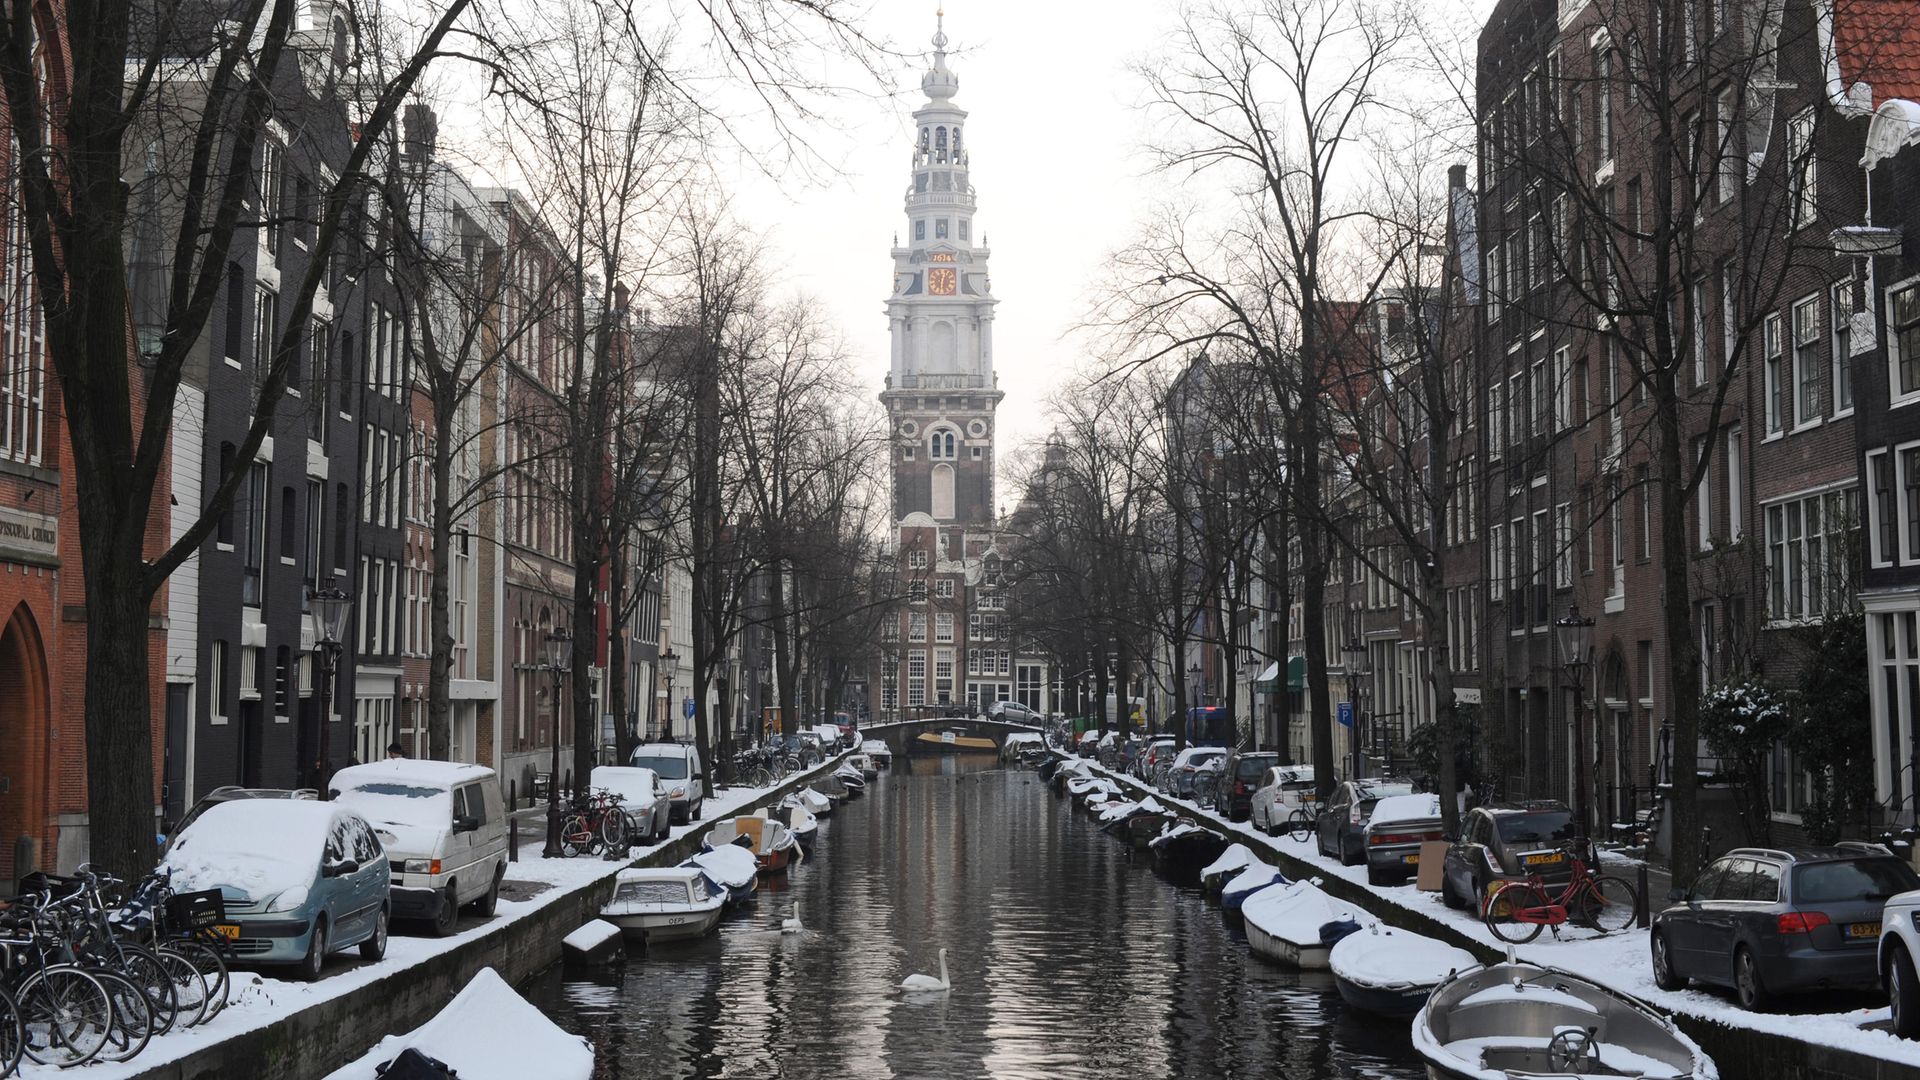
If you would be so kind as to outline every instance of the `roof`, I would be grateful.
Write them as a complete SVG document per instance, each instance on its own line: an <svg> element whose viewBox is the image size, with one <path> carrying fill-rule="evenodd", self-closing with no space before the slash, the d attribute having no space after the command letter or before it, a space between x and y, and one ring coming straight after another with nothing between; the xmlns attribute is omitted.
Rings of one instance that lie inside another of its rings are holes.
<svg viewBox="0 0 1920 1080"><path fill-rule="evenodd" d="M1891 852L1876 845L1855 842L1838 846L1816 847L1772 847L1744 846L1731 849L1724 854L1730 856L1749 856L1776 859L1789 862L1804 862L1886 857L1892 857Z"/></svg>
<svg viewBox="0 0 1920 1080"><path fill-rule="evenodd" d="M427 785L446 785L492 778L495 774L491 768L475 764L421 759L400 758L383 760L345 768L335 773L328 786L340 791L343 781L357 787L371 781L381 781Z"/></svg>
<svg viewBox="0 0 1920 1080"><path fill-rule="evenodd" d="M1912 0L1834 0L1834 45L1844 88L1862 82L1871 85L1875 105L1890 99L1920 100L1920 18L1916 18Z"/></svg>

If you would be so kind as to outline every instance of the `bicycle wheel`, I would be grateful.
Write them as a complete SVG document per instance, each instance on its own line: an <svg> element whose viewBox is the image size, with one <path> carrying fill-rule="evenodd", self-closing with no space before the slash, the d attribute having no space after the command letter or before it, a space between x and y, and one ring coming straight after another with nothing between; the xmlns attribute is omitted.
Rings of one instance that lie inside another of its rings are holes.
<svg viewBox="0 0 1920 1080"><path fill-rule="evenodd" d="M13 1076L22 1058L25 1040L18 1007L12 994L0 986L0 1078Z"/></svg>
<svg viewBox="0 0 1920 1080"><path fill-rule="evenodd" d="M121 945L121 961L117 968L109 969L126 977L141 989L152 1005L151 1025L155 1034L163 1034L174 1026L179 1009L178 992L168 967L152 951L140 946Z"/></svg>
<svg viewBox="0 0 1920 1080"><path fill-rule="evenodd" d="M36 1063L70 1067L92 1060L106 1046L113 1021L113 1004L107 989L92 975L73 967L52 967L35 972L22 983L17 998L24 1038L23 1054Z"/></svg>
<svg viewBox="0 0 1920 1080"><path fill-rule="evenodd" d="M220 949L204 941L188 938L170 939L159 946L162 952L180 957L192 965L205 985L205 1007L195 1023L205 1023L219 1014L227 1005L231 983L225 959Z"/></svg>
<svg viewBox="0 0 1920 1080"><path fill-rule="evenodd" d="M1296 841L1304 841L1313 835L1316 827L1316 822L1313 816L1303 809L1296 809L1290 815L1287 822L1287 830L1291 838Z"/></svg>
<svg viewBox="0 0 1920 1080"><path fill-rule="evenodd" d="M764 789L770 787L775 783L772 773L764 766L757 766L748 773L744 781L745 786Z"/></svg>
<svg viewBox="0 0 1920 1080"><path fill-rule="evenodd" d="M1603 935L1627 929L1633 925L1638 908L1638 893L1633 885L1618 877L1602 876L1593 879L1574 906L1573 916L1579 924L1593 929Z"/></svg>
<svg viewBox="0 0 1920 1080"><path fill-rule="evenodd" d="M611 807L602 815L598 832L600 842L605 849L618 850L627 846L635 831L633 821L626 811L618 807Z"/></svg>
<svg viewBox="0 0 1920 1080"><path fill-rule="evenodd" d="M192 962L180 955L162 948L154 948L153 953L166 972L174 988L177 1004L177 1012L174 1019L175 1026L183 1028L197 1025L205 1016L210 1000L208 983Z"/></svg>
<svg viewBox="0 0 1920 1080"><path fill-rule="evenodd" d="M1536 922L1524 922L1513 919L1512 914L1519 909L1545 907L1553 903L1544 891L1528 882L1510 882L1498 888L1486 901L1483 919L1489 929L1497 939L1512 944L1526 944L1536 939L1543 929L1543 924Z"/></svg>
<svg viewBox="0 0 1920 1080"><path fill-rule="evenodd" d="M1203 773L1194 778L1191 796L1191 801L1203 807L1209 805L1213 799L1214 789L1214 781L1211 775Z"/></svg>
<svg viewBox="0 0 1920 1080"><path fill-rule="evenodd" d="M105 1061L122 1062L130 1060L144 1050L156 1030L156 1011L146 988L134 979L112 970L97 970L90 973L106 990L112 1002L112 1020L98 1058Z"/></svg>
<svg viewBox="0 0 1920 1080"><path fill-rule="evenodd" d="M591 854L596 851L599 843L598 837L583 815L576 813L568 815L561 820L559 840L562 856L570 858L582 854Z"/></svg>

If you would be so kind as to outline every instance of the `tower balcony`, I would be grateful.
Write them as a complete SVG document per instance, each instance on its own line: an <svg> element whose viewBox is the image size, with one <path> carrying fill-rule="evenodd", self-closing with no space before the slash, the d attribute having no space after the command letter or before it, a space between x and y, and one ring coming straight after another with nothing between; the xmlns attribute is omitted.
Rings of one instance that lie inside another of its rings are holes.
<svg viewBox="0 0 1920 1080"><path fill-rule="evenodd" d="M945 191L909 192L907 202L908 208L951 206L972 210L976 208L976 200L972 189L963 192Z"/></svg>
<svg viewBox="0 0 1920 1080"><path fill-rule="evenodd" d="M943 373L939 374L910 374L901 376L899 390L976 390L997 388L997 375L982 375L958 373ZM888 388L893 390L891 375L888 375Z"/></svg>

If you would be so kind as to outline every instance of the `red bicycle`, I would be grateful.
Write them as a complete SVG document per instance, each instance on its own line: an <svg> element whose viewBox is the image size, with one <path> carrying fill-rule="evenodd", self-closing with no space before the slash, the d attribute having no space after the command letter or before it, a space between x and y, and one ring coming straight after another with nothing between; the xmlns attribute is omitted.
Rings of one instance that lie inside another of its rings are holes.
<svg viewBox="0 0 1920 1080"><path fill-rule="evenodd" d="M615 793L596 789L576 800L574 809L561 819L559 840L562 856L571 857L581 854L598 854L603 851L624 852L636 831L633 819L621 806L622 797Z"/></svg>
<svg viewBox="0 0 1920 1080"><path fill-rule="evenodd" d="M1522 879L1510 880L1490 891L1483 902L1483 920L1497 939L1514 944L1526 944L1536 939L1544 927L1552 927L1557 938L1560 926L1570 922L1607 934L1631 927L1638 910L1638 894L1634 886L1621 878L1600 874L1579 857L1575 844L1562 844L1572 865L1572 875L1555 896L1537 871Z"/></svg>

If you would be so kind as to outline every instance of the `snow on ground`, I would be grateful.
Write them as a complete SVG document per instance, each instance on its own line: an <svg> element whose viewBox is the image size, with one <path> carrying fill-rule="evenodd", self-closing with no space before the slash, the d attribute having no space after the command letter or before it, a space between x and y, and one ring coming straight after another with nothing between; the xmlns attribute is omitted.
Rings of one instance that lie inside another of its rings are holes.
<svg viewBox="0 0 1920 1080"><path fill-rule="evenodd" d="M631 861L593 858L547 859L538 857L538 848L521 848L521 861L508 864L507 881L548 885L528 900L499 899L496 917L467 927L448 938L391 935L386 957L378 963L357 963L353 949L330 957L325 977L313 984L280 979L284 969L233 970L229 1005L210 1023L157 1036L140 1055L126 1063L91 1063L77 1073L24 1061L18 1076L28 1079L83 1075L88 1080L126 1080L240 1034L264 1028L298 1011L390 977L473 940L502 931L505 927L580 887L614 875ZM724 818L767 797L772 788L729 787L707 802L700 823L671 827L671 839L660 845L633 848L632 855L636 860L699 827ZM830 775L841 759L838 754L803 775L819 778ZM352 1041L355 1033L342 1033L343 1041ZM362 1037L370 1040L379 1033L366 1032Z"/></svg>
<svg viewBox="0 0 1920 1080"><path fill-rule="evenodd" d="M1902 1040L1883 1028L1890 1016L1888 1007L1832 1012L1753 1013L1739 1007L1728 992L1697 989L1662 991L1653 984L1648 930L1631 929L1611 935L1565 926L1559 941L1544 933L1538 940L1517 950L1521 959L1558 967L1620 989L1670 1013L1688 1015L1736 1029L1781 1033L1813 1044L1842 1049L1908 1065L1920 1066L1920 1041ZM1413 885L1369 886L1364 865L1342 866L1337 859L1319 855L1312 837L1297 841L1286 835L1267 837L1249 822L1233 823L1189 800L1158 794L1175 812L1209 819L1224 829L1315 866L1320 873L1337 876L1392 903L1445 924L1472 939L1494 948L1505 948L1474 914L1446 908L1438 892L1421 892ZM1812 996L1787 1001L1789 1008L1818 1001ZM1649 906L1657 911L1665 898L1648 897ZM1623 860L1618 869L1627 875L1632 864ZM1123 777L1123 782L1144 788L1134 777ZM1111 776L1120 775L1095 764L1096 771Z"/></svg>

